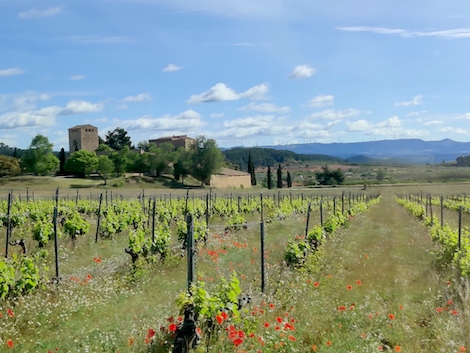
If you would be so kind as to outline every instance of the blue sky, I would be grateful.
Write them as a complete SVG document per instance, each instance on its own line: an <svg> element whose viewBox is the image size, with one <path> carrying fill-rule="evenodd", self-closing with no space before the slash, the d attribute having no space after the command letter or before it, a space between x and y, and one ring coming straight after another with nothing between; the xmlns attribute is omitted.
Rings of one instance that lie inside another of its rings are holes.
<svg viewBox="0 0 470 353"><path fill-rule="evenodd" d="M470 2L462 0L435 1L413 0L343 0L322 2L302 0L107 0L53 1L0 0L0 142L25 149L38 132L48 137L55 149L68 148L68 127L89 123L98 126L101 138L118 126L126 129L134 144L148 139L177 134L200 135L215 139L221 147L268 145L311 142L347 142L405 138L470 140Z"/></svg>

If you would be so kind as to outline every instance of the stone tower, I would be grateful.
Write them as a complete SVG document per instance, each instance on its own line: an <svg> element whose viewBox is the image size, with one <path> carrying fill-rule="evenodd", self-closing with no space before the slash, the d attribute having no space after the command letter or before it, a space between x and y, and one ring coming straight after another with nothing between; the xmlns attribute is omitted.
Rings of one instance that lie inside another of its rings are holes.
<svg viewBox="0 0 470 353"><path fill-rule="evenodd" d="M78 125L68 129L69 133L69 152L72 153L78 150L86 150L92 152L98 148L99 144L98 128L89 124L84 125Z"/></svg>

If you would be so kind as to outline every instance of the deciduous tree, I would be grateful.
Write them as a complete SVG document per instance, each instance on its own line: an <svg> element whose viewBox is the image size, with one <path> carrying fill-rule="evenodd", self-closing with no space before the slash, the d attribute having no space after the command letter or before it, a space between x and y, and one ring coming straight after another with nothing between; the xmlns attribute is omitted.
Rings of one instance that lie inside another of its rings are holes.
<svg viewBox="0 0 470 353"><path fill-rule="evenodd" d="M202 183L209 183L211 175L215 174L222 168L224 157L215 140L211 139L207 139L203 136L198 136L194 144L191 145L192 155L192 162L191 175Z"/></svg>
<svg viewBox="0 0 470 353"><path fill-rule="evenodd" d="M59 159L54 156L52 152L53 144L49 142L48 138L38 133L33 139L28 149L24 154L21 160L21 163L27 173L28 172L32 173L35 175L45 175L50 174L55 171L59 168Z"/></svg>
<svg viewBox="0 0 470 353"><path fill-rule="evenodd" d="M18 159L17 159L13 157L2 155L0 155L0 177L9 176L13 176L18 175L21 173L21 169L19 164Z"/></svg>
<svg viewBox="0 0 470 353"><path fill-rule="evenodd" d="M108 133L105 138L105 144L109 146L111 148L116 151L120 151L126 147L131 148L132 142L131 144L131 140L129 136L127 136L127 132L124 128L117 127L112 131L108 131Z"/></svg>
<svg viewBox="0 0 470 353"><path fill-rule="evenodd" d="M89 175L93 171L97 169L98 163L98 159L95 152L90 152L86 150L80 150L71 154L67 160L64 166L65 171L69 172L81 177L85 177Z"/></svg>
<svg viewBox="0 0 470 353"><path fill-rule="evenodd" d="M114 163L110 160L108 156L104 155L102 155L98 157L97 170L100 176L104 181L104 185L107 185L107 180L113 176L115 168L114 167Z"/></svg>

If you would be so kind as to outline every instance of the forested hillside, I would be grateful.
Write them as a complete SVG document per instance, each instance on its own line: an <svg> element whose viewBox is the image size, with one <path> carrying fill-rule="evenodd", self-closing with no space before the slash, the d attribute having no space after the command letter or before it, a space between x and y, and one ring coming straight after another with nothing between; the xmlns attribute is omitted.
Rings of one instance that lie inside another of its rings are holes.
<svg viewBox="0 0 470 353"><path fill-rule="evenodd" d="M289 161L317 161L335 163L344 161L339 158L321 154L297 154L297 153L285 150L279 150L268 148L243 148L239 147L224 151L225 158L234 165L238 165L241 170L247 170L248 155L250 154L255 167L262 166L273 166L279 163L283 163Z"/></svg>

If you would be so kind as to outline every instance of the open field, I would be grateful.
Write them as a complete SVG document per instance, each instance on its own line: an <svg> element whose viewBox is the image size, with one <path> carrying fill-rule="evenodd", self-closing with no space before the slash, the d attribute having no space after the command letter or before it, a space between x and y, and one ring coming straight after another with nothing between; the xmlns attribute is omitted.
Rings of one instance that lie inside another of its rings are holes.
<svg viewBox="0 0 470 353"><path fill-rule="evenodd" d="M363 213L357 214L323 243L318 252L309 258L301 270L284 265L284 252L289 240L304 237L306 222L306 212L297 212L284 219L273 218L266 226L266 293L260 293L260 213L256 212L246 214L247 229L224 231L229 217L212 216L207 244L200 246L196 259L197 277L213 295L220 292L222 278L228 279L236 271L242 293L251 295L251 302L239 312L238 318L232 317L213 327L211 338L204 330L198 352L368 352L391 351L414 352L459 352L469 348L470 291L468 279L461 280L453 267L440 267L435 257L440 248L431 241L427 229L393 199L395 194L418 193L441 195L462 194L468 192L470 184L427 184L371 186L364 191L359 187L348 187L262 191L266 200L284 196L287 204L291 193L315 200L320 196L336 196L338 211L342 191L348 199L349 193L382 194L382 200ZM74 242L64 236L59 241L61 282L49 283L27 295L0 300L0 352L165 352L162 342L166 339L171 340L169 318L178 316L177 296L186 291L186 260L176 249L175 223L172 227L172 254L164 261L142 261L132 265L130 256L123 251L129 244L129 229L108 239L101 238L95 244L96 216L92 215L86 217L90 224L90 230ZM183 198L187 190L156 189L148 185L105 189L90 182L91 188L78 188L81 198L106 191L121 194L139 202L138 196L145 190L145 200L152 196ZM54 185L49 178L35 184L27 184L29 193L49 198L58 186L62 197L69 195L69 201L73 203L77 188L71 187L68 180ZM237 194L247 197L249 190L212 190L221 199L225 196L226 204L236 204ZM2 198L11 190L25 202L26 185L22 183L13 188L12 184L3 186L0 191ZM29 250L37 245L26 228L13 230L13 238L26 237ZM54 278L53 243L46 244L48 266L47 277ZM310 228L320 225L319 210L315 209L310 220ZM209 189L190 189L189 196L205 195ZM332 214L332 206L325 203L325 219ZM0 244L5 244L5 226L0 232ZM446 210L446 216L455 220L455 213ZM19 247L10 247L10 251L19 255ZM234 329L241 344L231 336ZM256 189L254 198L258 199L261 189Z"/></svg>

